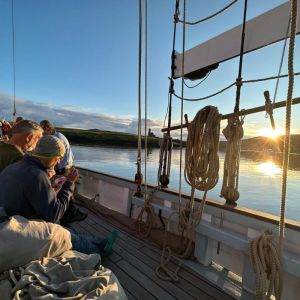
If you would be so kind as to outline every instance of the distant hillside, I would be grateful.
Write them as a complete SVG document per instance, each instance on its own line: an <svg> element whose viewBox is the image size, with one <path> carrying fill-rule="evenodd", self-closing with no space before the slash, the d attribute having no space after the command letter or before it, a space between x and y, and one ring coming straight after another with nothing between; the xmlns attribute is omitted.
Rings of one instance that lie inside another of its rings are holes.
<svg viewBox="0 0 300 300"><path fill-rule="evenodd" d="M137 147L137 141L138 143L137 135L126 133L118 132L104 131L97 129L92 129L86 130L82 129L60 128L55 128L60 132L64 134L68 139L71 144L88 145L102 145L124 147ZM147 142L148 147L157 148L159 147L159 137L148 137ZM179 146L179 140L174 141L174 147ZM142 138L142 146L144 146L144 138Z"/></svg>
<svg viewBox="0 0 300 300"><path fill-rule="evenodd" d="M271 150L275 152L283 152L284 146L284 136L280 136L275 140L265 137L257 137L243 140L242 143L242 150L263 151L267 151ZM291 147L290 149L291 153L299 153L300 155L300 135L291 135ZM220 144L220 150L225 150L226 148L226 141L221 141Z"/></svg>
<svg viewBox="0 0 300 300"><path fill-rule="evenodd" d="M87 130L81 129L61 128L57 128L58 131L63 133L67 137L71 144L88 145L103 145L123 147L137 147L137 135L128 133L105 131L97 129L89 129ZM264 137L258 137L242 140L242 150L263 151L283 152L284 136L280 136L275 140ZM300 135L291 135L291 153L300 153ZM148 147L157 148L159 147L159 137L148 137ZM220 141L220 150L225 152L226 146L226 141ZM180 141L178 140L174 140L174 147L179 147ZM144 138L142 138L142 146L144 146Z"/></svg>

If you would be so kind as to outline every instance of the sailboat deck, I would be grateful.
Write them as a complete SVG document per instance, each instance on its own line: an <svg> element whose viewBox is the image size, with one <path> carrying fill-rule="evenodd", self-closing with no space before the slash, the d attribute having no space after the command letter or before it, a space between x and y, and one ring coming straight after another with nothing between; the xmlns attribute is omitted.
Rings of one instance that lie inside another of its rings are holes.
<svg viewBox="0 0 300 300"><path fill-rule="evenodd" d="M145 300L156 299L182 299L186 300L191 299L211 300L215 299L230 300L234 299L223 291L217 287L208 282L205 278L201 278L196 272L185 266L179 271L179 282L172 282L161 280L155 273L155 269L159 264L161 251L157 248L138 239L123 231L89 211L87 219L81 222L72 223L72 225L79 233L87 233L99 236L107 236L114 230L118 230L119 236L114 246L114 251L112 255L103 259L103 265L111 269L117 276L127 295L128 299L141 299Z"/></svg>

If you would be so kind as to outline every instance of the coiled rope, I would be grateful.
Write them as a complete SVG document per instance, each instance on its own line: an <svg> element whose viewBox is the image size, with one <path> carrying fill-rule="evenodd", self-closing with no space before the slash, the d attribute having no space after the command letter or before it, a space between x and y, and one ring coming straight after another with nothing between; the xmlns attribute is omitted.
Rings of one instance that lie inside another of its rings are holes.
<svg viewBox="0 0 300 300"><path fill-rule="evenodd" d="M186 146L185 165L184 175L187 183L191 185L191 198L186 208L179 213L179 230L182 234L182 238L184 249L177 257L184 258L188 257L190 254L196 227L197 227L201 220L206 200L207 191L213 188L218 183L219 159L218 154L221 116L215 106L206 106L197 113L194 119L190 124L188 130L188 134ZM180 262L175 271L170 270L167 265L171 259L172 253L170 248L166 246L166 238L164 242L160 265L156 270L157 275L164 280L178 280L177 272L180 270ZM204 191L204 195L202 199L201 203L198 207L194 207L195 189ZM176 213L172 213L168 220L166 228L168 228L170 222Z"/></svg>
<svg viewBox="0 0 300 300"><path fill-rule="evenodd" d="M257 237L252 240L250 246L250 261L253 267L254 271L256 275L256 299L261 300L270 299L273 291L276 299L280 299L281 295L282 286L281 267L277 246L274 240L274 236L270 231L266 231Z"/></svg>
<svg viewBox="0 0 300 300"><path fill-rule="evenodd" d="M227 203L234 204L239 199L238 184L239 170L240 158L241 142L243 135L243 120L235 117L228 118L228 125L224 128L223 133L227 141L226 147L226 151L224 163L223 181L220 196L225 198Z"/></svg>
<svg viewBox="0 0 300 300"><path fill-rule="evenodd" d="M266 232L256 239L252 240L250 247L250 260L256 274L256 299L270 299L273 290L274 291L275 299L280 300L282 293L282 273L280 265L280 258L282 257L284 232L285 226L285 214L286 200L287 178L290 148L291 111L294 80L294 71L293 67L294 61L294 54L295 40L297 21L297 0L291 0L291 18L289 50L288 61L288 70L289 78L287 98L286 109L286 124L284 150L282 182L281 203L280 212L278 249L273 242L275 238L270 232Z"/></svg>

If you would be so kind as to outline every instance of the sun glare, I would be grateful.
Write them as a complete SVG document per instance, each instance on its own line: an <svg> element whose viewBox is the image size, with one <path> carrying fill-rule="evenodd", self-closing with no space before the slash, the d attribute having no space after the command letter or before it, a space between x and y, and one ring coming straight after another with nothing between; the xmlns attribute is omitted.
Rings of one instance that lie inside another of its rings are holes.
<svg viewBox="0 0 300 300"><path fill-rule="evenodd" d="M271 161L263 163L262 163L257 167L260 172L266 175L271 176L282 173L281 172L281 169L272 162Z"/></svg>
<svg viewBox="0 0 300 300"><path fill-rule="evenodd" d="M265 127L259 130L259 136L262 136L270 138L275 139L279 136L284 134L284 128L280 127L279 127L274 130L270 127Z"/></svg>

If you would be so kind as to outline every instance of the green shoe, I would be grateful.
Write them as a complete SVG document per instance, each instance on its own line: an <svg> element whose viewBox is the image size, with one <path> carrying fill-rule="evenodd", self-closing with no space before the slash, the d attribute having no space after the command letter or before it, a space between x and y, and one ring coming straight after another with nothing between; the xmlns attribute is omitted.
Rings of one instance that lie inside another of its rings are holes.
<svg viewBox="0 0 300 300"><path fill-rule="evenodd" d="M104 254L103 252L102 257L105 257L111 254L113 250L113 245L118 236L118 232L117 231L113 231L110 236L109 236L106 238L107 240L106 246L104 248Z"/></svg>

